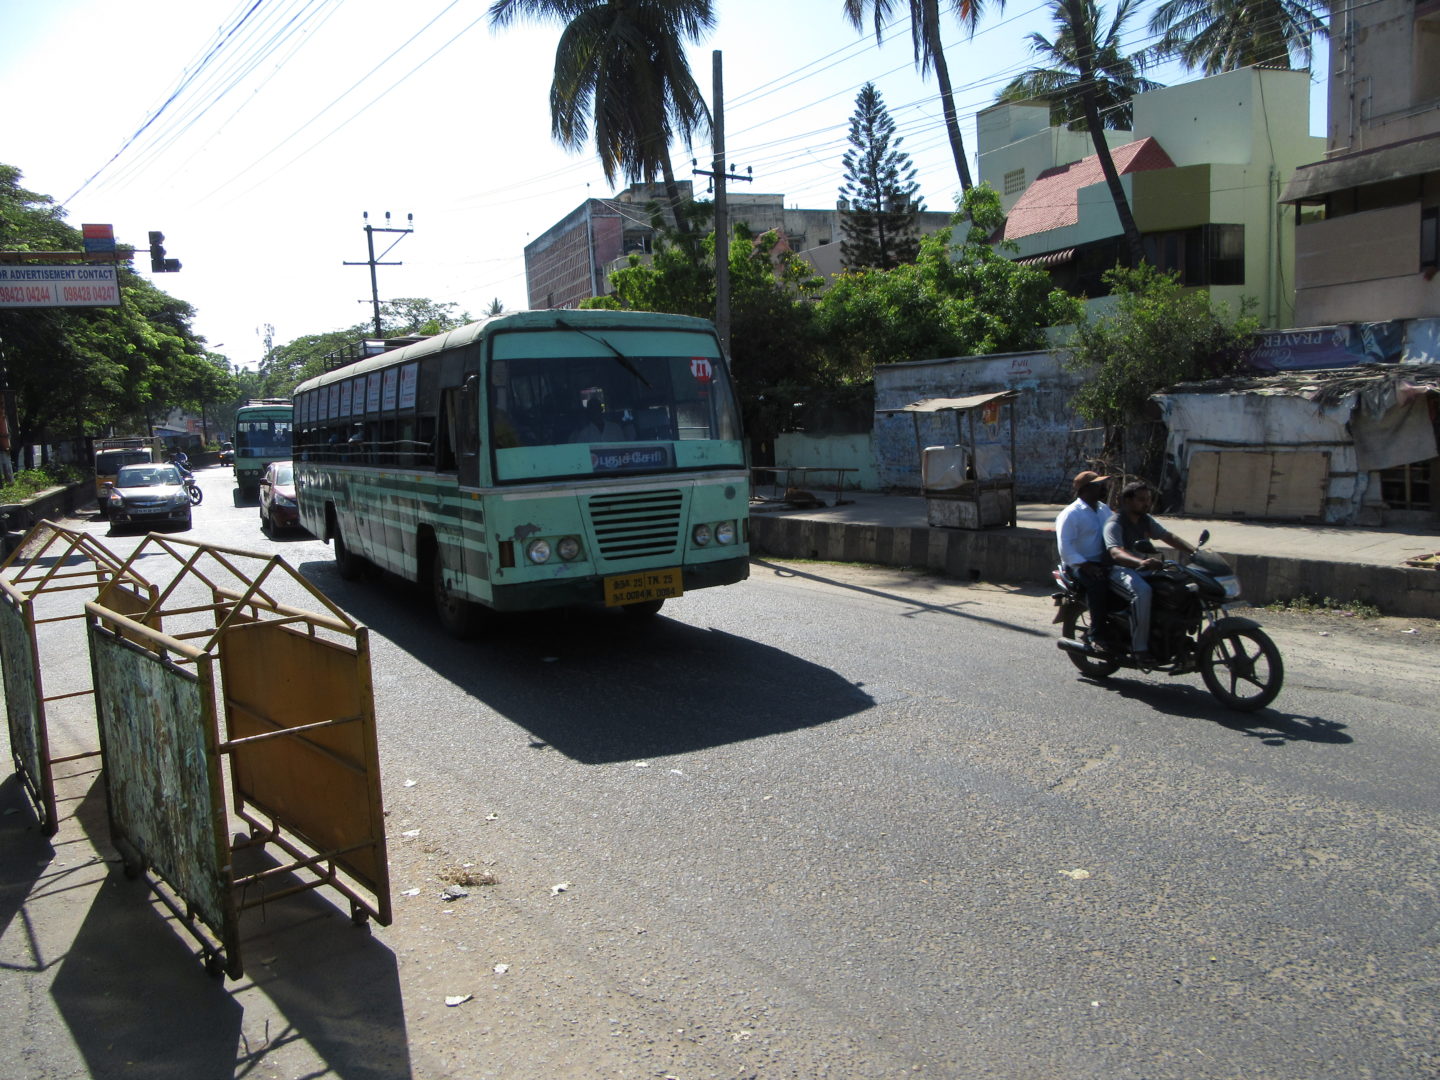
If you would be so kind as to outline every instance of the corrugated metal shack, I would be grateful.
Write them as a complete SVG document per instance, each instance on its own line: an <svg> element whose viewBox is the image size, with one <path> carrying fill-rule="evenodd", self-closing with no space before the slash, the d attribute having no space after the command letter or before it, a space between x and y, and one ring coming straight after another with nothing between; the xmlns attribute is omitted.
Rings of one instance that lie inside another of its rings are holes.
<svg viewBox="0 0 1440 1080"><path fill-rule="evenodd" d="M1154 397L1168 429L1165 487L1182 487L1186 514L1371 525L1395 521L1440 521L1440 460L1437 456L1437 414L1440 404L1440 364L1372 364L1353 367L1237 377L1178 385Z"/></svg>

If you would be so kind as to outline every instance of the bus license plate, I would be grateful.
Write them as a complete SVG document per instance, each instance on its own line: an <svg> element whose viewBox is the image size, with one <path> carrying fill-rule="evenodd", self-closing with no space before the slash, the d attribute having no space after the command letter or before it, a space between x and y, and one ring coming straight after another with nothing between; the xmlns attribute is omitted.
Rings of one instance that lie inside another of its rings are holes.
<svg viewBox="0 0 1440 1080"><path fill-rule="evenodd" d="M683 578L681 568L671 568L623 575L609 576L604 579L605 602L606 606L617 606L676 597L683 595Z"/></svg>

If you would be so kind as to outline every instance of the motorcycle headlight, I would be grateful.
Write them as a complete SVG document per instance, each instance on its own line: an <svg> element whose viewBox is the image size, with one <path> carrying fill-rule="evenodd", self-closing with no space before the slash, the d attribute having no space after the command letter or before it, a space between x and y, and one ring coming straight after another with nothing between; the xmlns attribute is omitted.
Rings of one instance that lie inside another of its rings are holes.
<svg viewBox="0 0 1440 1080"><path fill-rule="evenodd" d="M1229 575L1216 578L1224 590L1224 596L1228 599L1233 599L1238 597L1241 592L1240 584L1237 577L1232 575Z"/></svg>
<svg viewBox="0 0 1440 1080"><path fill-rule="evenodd" d="M561 538L556 545L556 551L561 559L568 562L577 559L582 551L579 539L573 536Z"/></svg>
<svg viewBox="0 0 1440 1080"><path fill-rule="evenodd" d="M532 540L525 548L527 557L532 563L539 565L548 562L551 557L552 551L549 541L542 539Z"/></svg>
<svg viewBox="0 0 1440 1080"><path fill-rule="evenodd" d="M727 522L717 524L714 531L715 538L718 543L722 545L727 545L735 543L735 530L733 522Z"/></svg>
<svg viewBox="0 0 1440 1080"><path fill-rule="evenodd" d="M711 530L709 525L702 524L695 526L692 532L692 539L695 545L699 547L707 546L711 540Z"/></svg>

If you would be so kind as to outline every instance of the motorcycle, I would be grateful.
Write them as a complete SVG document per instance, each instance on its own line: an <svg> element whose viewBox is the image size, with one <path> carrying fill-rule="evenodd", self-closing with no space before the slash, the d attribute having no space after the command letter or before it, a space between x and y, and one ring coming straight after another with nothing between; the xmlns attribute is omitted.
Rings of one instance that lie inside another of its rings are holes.
<svg viewBox="0 0 1440 1080"><path fill-rule="evenodd" d="M1281 690L1284 674L1280 651L1255 620L1228 614L1227 608L1241 598L1240 582L1227 562L1217 554L1202 550L1209 537L1208 529L1201 534L1196 552L1184 563L1168 560L1145 576L1152 588L1151 659L1142 665L1131 648L1130 606L1112 588L1108 608L1102 617L1109 640L1120 643L1114 650L1100 650L1093 642L1085 589L1061 565L1052 572L1059 588L1052 596L1057 609L1053 622L1060 624L1062 637L1056 644L1082 674L1101 680L1123 667L1181 675L1198 672L1211 693L1227 708L1247 713L1269 705ZM1141 554L1154 554L1153 546Z"/></svg>
<svg viewBox="0 0 1440 1080"><path fill-rule="evenodd" d="M203 493L194 478L193 472L186 463L178 461L171 461L177 468L182 478L183 485L192 506L200 505L203 500Z"/></svg>

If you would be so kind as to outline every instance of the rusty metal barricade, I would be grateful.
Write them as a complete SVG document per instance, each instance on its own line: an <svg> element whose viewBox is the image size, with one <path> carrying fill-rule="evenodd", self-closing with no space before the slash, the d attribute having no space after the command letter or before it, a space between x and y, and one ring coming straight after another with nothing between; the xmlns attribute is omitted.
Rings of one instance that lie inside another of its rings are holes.
<svg viewBox="0 0 1440 1080"><path fill-rule="evenodd" d="M328 887L347 899L353 921L390 924L391 905L367 632L279 558L150 533L121 568L127 570L139 559L168 553L178 565L174 577L136 611L138 596L118 577L85 604L112 838L130 873L146 872L152 891L196 940L209 970L238 977L244 972L239 937L240 912L297 892ZM272 846L285 856L278 864L244 874L235 865L241 848ZM320 604L322 612L307 611L277 595L286 588ZM249 830L233 844L225 787L229 787L230 810ZM258 559L263 565L249 574L240 565Z"/></svg>
<svg viewBox="0 0 1440 1080"><path fill-rule="evenodd" d="M43 835L52 836L58 830L54 769L58 765L99 755L99 748L53 758L46 704L93 695L93 686L48 696L45 692L39 626L85 618L85 613L78 602L69 613L54 614L55 604L42 613L38 605L43 597L62 592L86 591L94 593L109 583L119 586L113 593L116 609L133 613L143 610L153 596L148 584L123 568L122 560L89 535L46 520L35 524L0 566L0 655L3 659L9 738L15 771L33 805Z"/></svg>

